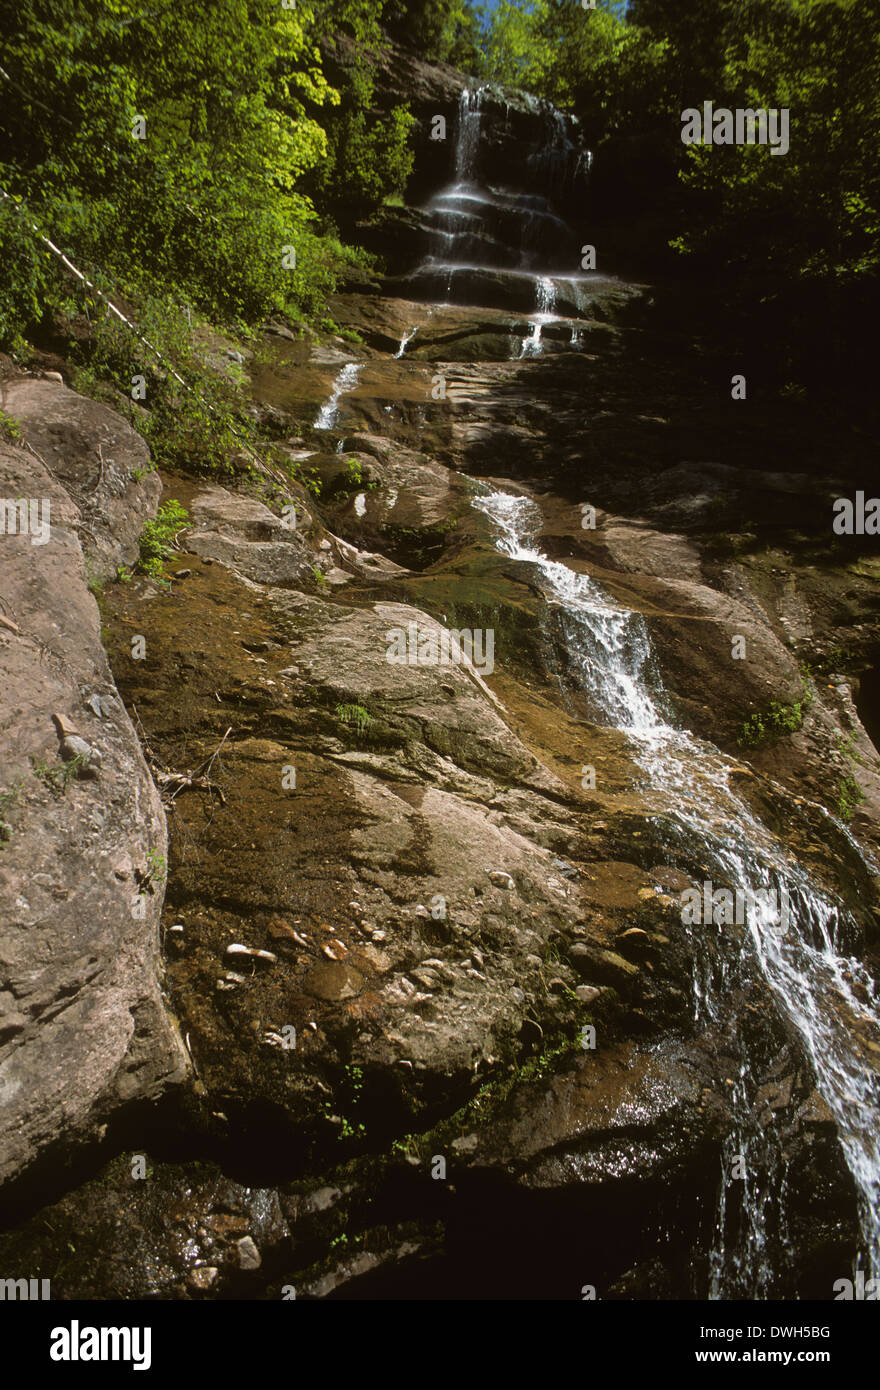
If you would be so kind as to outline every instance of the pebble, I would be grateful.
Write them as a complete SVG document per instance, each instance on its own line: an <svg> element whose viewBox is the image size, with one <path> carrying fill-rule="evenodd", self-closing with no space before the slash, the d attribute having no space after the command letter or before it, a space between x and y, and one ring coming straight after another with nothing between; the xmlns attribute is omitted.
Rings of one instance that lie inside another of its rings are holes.
<svg viewBox="0 0 880 1390"><path fill-rule="evenodd" d="M488 872L488 876L492 884L500 888L510 891L514 890L515 886L514 881L510 874L499 870L493 870Z"/></svg>
<svg viewBox="0 0 880 1390"><path fill-rule="evenodd" d="M63 760L67 762L71 761L76 757L83 758L84 766L80 769L83 776L96 776L102 764L102 755L85 740L76 734L68 734L62 740L60 746L60 754Z"/></svg>
<svg viewBox="0 0 880 1390"><path fill-rule="evenodd" d="M259 1268L262 1262L260 1253L251 1236L245 1236L236 1242L239 1258L240 1267L244 1270L253 1270Z"/></svg>
<svg viewBox="0 0 880 1390"><path fill-rule="evenodd" d="M574 991L577 998L584 1004L589 1005L599 998L601 991L598 987L582 985L576 987Z"/></svg>
<svg viewBox="0 0 880 1390"><path fill-rule="evenodd" d="M242 956L256 959L260 959L273 964L277 963L278 957L274 953L260 949L248 947L240 943L232 943L226 947L226 954L233 956Z"/></svg>
<svg viewBox="0 0 880 1390"><path fill-rule="evenodd" d="M191 1270L188 1277L188 1282L192 1288L203 1291L209 1289L214 1283L218 1274L218 1268L210 1266L200 1266Z"/></svg>

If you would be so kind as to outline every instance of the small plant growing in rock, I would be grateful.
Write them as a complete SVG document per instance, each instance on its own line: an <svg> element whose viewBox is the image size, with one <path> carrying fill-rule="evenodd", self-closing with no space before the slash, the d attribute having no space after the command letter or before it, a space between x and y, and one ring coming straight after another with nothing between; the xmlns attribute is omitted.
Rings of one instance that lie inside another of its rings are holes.
<svg viewBox="0 0 880 1390"><path fill-rule="evenodd" d="M336 714L339 720L348 727L353 727L360 737L370 728L374 721L368 710L362 705L355 703L344 703L336 706Z"/></svg>
<svg viewBox="0 0 880 1390"><path fill-rule="evenodd" d="M754 713L744 721L739 741L741 745L755 747L760 745L775 737L793 733L802 727L806 710L812 702L812 694L804 676L804 690L801 699L787 704L772 701L767 710Z"/></svg>
<svg viewBox="0 0 880 1390"><path fill-rule="evenodd" d="M0 793L0 844L11 839L12 829L5 817L17 802L24 784L23 779L20 779L7 790Z"/></svg>
<svg viewBox="0 0 880 1390"><path fill-rule="evenodd" d="M23 437L20 424L15 418L0 409L0 441L16 445L22 443Z"/></svg>
<svg viewBox="0 0 880 1390"><path fill-rule="evenodd" d="M189 523L189 514L177 499L170 499L160 507L155 519L145 523L139 542L140 555L137 566L140 572L155 577L161 577L166 562L172 552L177 534Z"/></svg>
<svg viewBox="0 0 880 1390"><path fill-rule="evenodd" d="M840 820L848 823L852 818L856 808L864 798L864 793L852 773L848 771L841 775L839 784L837 813ZM845 736L837 735L838 752L853 764L861 763L854 749L854 734Z"/></svg>
<svg viewBox="0 0 880 1390"><path fill-rule="evenodd" d="M151 880L155 879L162 883L167 876L167 859L155 849L150 849L146 855L148 870L147 878Z"/></svg>
<svg viewBox="0 0 880 1390"><path fill-rule="evenodd" d="M65 795L70 785L88 765L88 760L83 754L77 753L67 761L54 765L42 760L32 760L34 774L57 796Z"/></svg>
<svg viewBox="0 0 880 1390"><path fill-rule="evenodd" d="M348 492L360 489L371 490L377 490L381 488L381 484L377 479L366 483L364 477L363 466L360 461L351 457L347 462L346 469L341 485L342 490Z"/></svg>

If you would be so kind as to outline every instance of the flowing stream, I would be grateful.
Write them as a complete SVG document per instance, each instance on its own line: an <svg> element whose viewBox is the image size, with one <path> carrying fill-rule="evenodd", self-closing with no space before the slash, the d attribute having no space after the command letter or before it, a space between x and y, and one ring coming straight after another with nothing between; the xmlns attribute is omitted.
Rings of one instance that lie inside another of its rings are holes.
<svg viewBox="0 0 880 1390"><path fill-rule="evenodd" d="M361 364L352 362L345 364L334 381L330 396L325 404L320 409L316 418L314 427L318 429L331 429L335 425L339 415L340 401L343 395L354 390L357 385L363 368Z"/></svg>
<svg viewBox="0 0 880 1390"><path fill-rule="evenodd" d="M619 606L590 578L544 556L534 543L543 519L534 501L499 491L476 497L473 504L492 521L499 551L537 572L546 600L557 612L571 668L598 721L625 732L644 777L643 797L668 828L669 841L692 861L696 847L706 878L717 888L754 893L742 926L713 920L693 926L696 1021L726 1029L732 992L749 993L760 980L770 987L781 1011L798 1036L815 1075L817 1088L833 1115L844 1157L858 1191L862 1239L861 1268L880 1275L880 1076L874 1048L880 1040L880 999L869 973L845 948L858 932L846 909L821 889L732 787L733 763L712 746L671 725L662 712L663 692L656 677L649 638L642 616ZM738 1073L730 1078L735 1127L724 1153L710 1272L712 1297L766 1297L775 1276L767 1231L785 1237L785 1165L773 1123L758 1124L760 1073L745 1039L740 1038Z"/></svg>

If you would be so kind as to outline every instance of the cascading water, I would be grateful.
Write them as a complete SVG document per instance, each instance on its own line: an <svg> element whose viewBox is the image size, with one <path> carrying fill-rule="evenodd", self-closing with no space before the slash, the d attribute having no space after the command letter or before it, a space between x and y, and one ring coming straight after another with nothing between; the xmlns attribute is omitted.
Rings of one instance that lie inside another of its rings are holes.
<svg viewBox="0 0 880 1390"><path fill-rule="evenodd" d="M559 213L552 200L588 176L589 154L572 135L572 122L548 103L533 102L528 114L531 145L518 179L526 178L528 187L496 185L483 148L487 124L497 144L501 105L496 90L479 86L461 91L456 126L452 182L433 197L423 211L430 230L426 257L408 279L411 294L449 302L492 303L529 312L538 305L522 354L529 357L542 351L541 327L562 293L576 315L580 283L588 278L578 274L580 238ZM507 166L498 171L514 182L518 171Z"/></svg>
<svg viewBox="0 0 880 1390"><path fill-rule="evenodd" d="M671 829L670 839L688 861L697 845L704 872L715 884L753 890L757 901L741 928L711 923L693 931L696 1021L724 1030L731 995L770 986L782 1015L793 1028L812 1067L817 1088L833 1115L841 1147L859 1198L863 1266L873 1278L880 1274L880 1072L876 1058L880 1032L880 1001L876 984L859 961L845 953L858 928L845 908L819 887L731 786L734 765L712 745L674 727L664 718L647 630L641 616L615 604L590 578L544 556L533 544L542 522L536 502L494 491L473 501L496 526L498 549L539 572L547 601L556 609L572 667L598 718L628 735L635 760L645 775L644 799ZM725 1146L710 1267L710 1297L765 1297L771 1292L774 1277L768 1231L776 1231L776 1250L785 1246L785 1161L772 1127L758 1124L756 1093L760 1071L745 1038L730 1041L739 1054L738 1074L731 1078L730 1106L736 1125ZM727 1180L738 1158L742 1182L735 1186ZM785 915L771 911L773 901L788 904Z"/></svg>
<svg viewBox="0 0 880 1390"><path fill-rule="evenodd" d="M407 345L415 335L417 329L415 328L406 332L402 336L398 349L394 355L395 359L403 359Z"/></svg>
<svg viewBox="0 0 880 1390"><path fill-rule="evenodd" d="M556 290L552 280L542 276L537 283L537 305L538 313L532 321L530 333L523 341L520 353L521 358L540 355L543 351L542 331L545 324L556 319L553 310L556 299Z"/></svg>
<svg viewBox="0 0 880 1390"><path fill-rule="evenodd" d="M354 363L347 363L338 374L333 384L330 396L325 404L321 407L315 420L314 428L319 429L332 429L336 422L339 412L339 403L343 395L352 391L357 386L362 369L362 364Z"/></svg>

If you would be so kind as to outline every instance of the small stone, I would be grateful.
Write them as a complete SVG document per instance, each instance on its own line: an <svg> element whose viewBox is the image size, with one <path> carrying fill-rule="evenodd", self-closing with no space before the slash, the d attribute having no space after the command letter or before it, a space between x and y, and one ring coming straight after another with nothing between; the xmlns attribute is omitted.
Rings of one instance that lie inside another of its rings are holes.
<svg viewBox="0 0 880 1390"><path fill-rule="evenodd" d="M316 1190L310 1194L306 1200L306 1209L310 1212L320 1212L331 1208L338 1200L342 1193L340 1188L326 1186Z"/></svg>
<svg viewBox="0 0 880 1390"><path fill-rule="evenodd" d="M488 877L493 885L507 891L513 891L515 887L514 881L510 874L499 870L493 870L488 872Z"/></svg>
<svg viewBox="0 0 880 1390"><path fill-rule="evenodd" d="M184 579L190 577L192 573L191 568L183 568L173 573L173 578L178 579Z"/></svg>
<svg viewBox="0 0 880 1390"><path fill-rule="evenodd" d="M593 986L581 985L575 988L574 993L579 1000L586 1005L591 1004L597 1000L602 992L599 988Z"/></svg>
<svg viewBox="0 0 880 1390"><path fill-rule="evenodd" d="M259 1268L262 1262L260 1253L251 1236L245 1236L236 1242L239 1258L240 1267L244 1270L253 1270Z"/></svg>
<svg viewBox="0 0 880 1390"><path fill-rule="evenodd" d="M218 1274L218 1268L210 1266L200 1266L191 1270L188 1277L188 1283L194 1289L200 1291L207 1291L214 1283Z"/></svg>
<svg viewBox="0 0 880 1390"><path fill-rule="evenodd" d="M96 777L102 764L102 755L85 740L78 735L66 735L60 745L60 755L65 762L70 762L79 757L82 763L78 773L84 777Z"/></svg>
<svg viewBox="0 0 880 1390"><path fill-rule="evenodd" d="M226 954L232 956L247 957L262 960L272 964L277 963L278 957L274 953L260 949L252 948L246 946L240 943L232 943L226 947Z"/></svg>
<svg viewBox="0 0 880 1390"><path fill-rule="evenodd" d="M478 1141L478 1137L475 1132L452 1141L451 1147L457 1151L467 1153L472 1152L476 1149Z"/></svg>
<svg viewBox="0 0 880 1390"><path fill-rule="evenodd" d="M441 982L437 975L431 971L423 968L419 968L412 971L413 977L426 989L432 991L438 989Z"/></svg>

